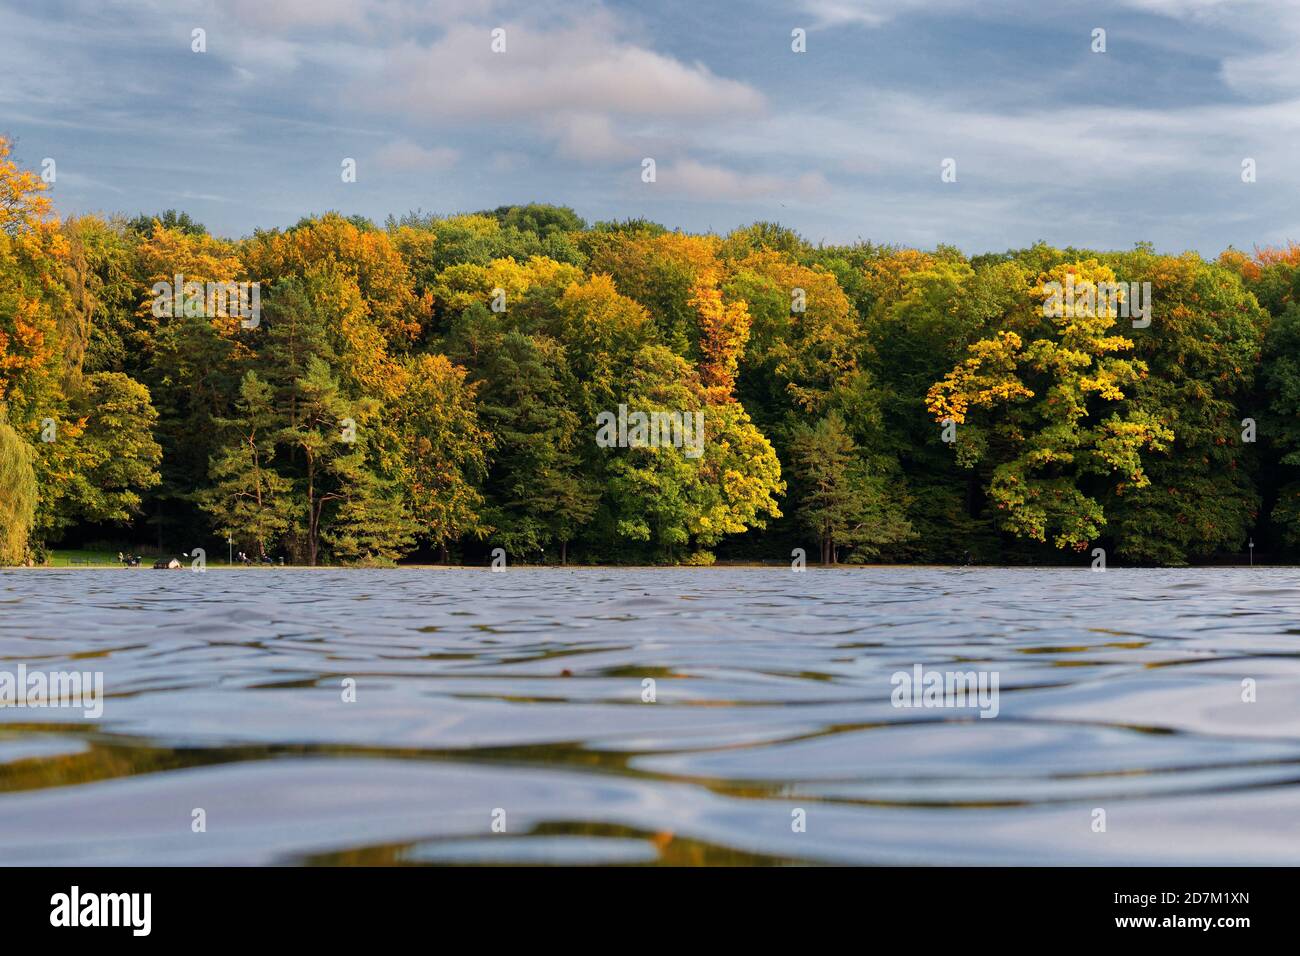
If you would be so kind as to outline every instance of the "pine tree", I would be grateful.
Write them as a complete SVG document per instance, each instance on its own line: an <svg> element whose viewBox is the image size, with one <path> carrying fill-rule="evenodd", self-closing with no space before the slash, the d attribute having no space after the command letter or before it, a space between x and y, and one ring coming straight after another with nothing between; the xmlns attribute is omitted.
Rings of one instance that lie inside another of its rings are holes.
<svg viewBox="0 0 1300 956"><path fill-rule="evenodd" d="M901 502L891 495L880 478L869 473L841 416L833 410L812 426L802 425L796 429L792 443L792 453L799 492L798 514L803 524L818 537L822 564L837 563L839 547L852 547L858 557L873 556L880 546L904 540L911 532L902 512Z"/></svg>
<svg viewBox="0 0 1300 956"><path fill-rule="evenodd" d="M258 556L265 556L290 526L292 481L279 473L273 466L275 455L275 436L280 425L280 419L274 406L272 387L250 371L242 379L234 418L216 420L215 424L224 441L210 461L210 475L215 484L200 496L201 505L219 529L225 529L242 551L256 549Z"/></svg>
<svg viewBox="0 0 1300 956"><path fill-rule="evenodd" d="M327 520L326 506L345 497L336 479L338 467L350 475L351 465L336 466L337 460L354 453L348 448L346 429L348 420L357 421L352 414L352 405L341 394L338 383L324 360L312 354L306 360L303 375L295 380L290 397L294 419L277 433L276 439L294 450L301 460L299 477L294 488L296 509L305 517L305 554L308 564L315 566L320 558L322 523Z"/></svg>
<svg viewBox="0 0 1300 956"><path fill-rule="evenodd" d="M362 450L330 460L329 469L338 484L338 504L321 531L322 541L329 546L332 557L340 562L355 564L391 564L409 552L413 545L417 524L411 519L396 482L384 480L371 469Z"/></svg>
<svg viewBox="0 0 1300 956"><path fill-rule="evenodd" d="M493 503L484 513L493 530L492 537L510 553L524 554L541 550L549 543L559 543L567 558L567 543L592 516L599 493L593 480L580 474L578 448L580 424L572 405L578 390L569 371L563 347L553 339L512 331L495 337L495 345L483 358L485 378L480 393L482 418L495 435L496 447L488 483Z"/></svg>

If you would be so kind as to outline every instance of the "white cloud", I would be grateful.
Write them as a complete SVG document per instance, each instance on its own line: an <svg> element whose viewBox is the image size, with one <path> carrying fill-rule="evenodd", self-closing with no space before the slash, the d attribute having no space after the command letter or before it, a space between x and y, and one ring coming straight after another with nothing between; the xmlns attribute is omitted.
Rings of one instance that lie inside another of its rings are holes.
<svg viewBox="0 0 1300 956"><path fill-rule="evenodd" d="M238 23L264 30L298 33L305 29L320 30L341 27L375 33L419 25L445 25L472 17L487 15L506 5L504 0L216 0L216 8Z"/></svg>
<svg viewBox="0 0 1300 956"><path fill-rule="evenodd" d="M946 8L956 5L961 0L803 0L802 6L806 12L812 15L815 27L830 27L854 24L869 27L878 27L891 20L906 14Z"/></svg>
<svg viewBox="0 0 1300 956"><path fill-rule="evenodd" d="M1243 95L1255 98L1300 93L1300 43L1281 50L1253 55L1227 58L1222 65L1222 75L1225 82L1235 91Z"/></svg>
<svg viewBox="0 0 1300 956"><path fill-rule="evenodd" d="M777 115L747 125L743 131L727 130L700 136L697 146L721 154L741 155L768 163L810 161L826 169L843 170L866 184L938 183L941 158L956 158L959 183L1021 187L1033 184L1059 188L1139 186L1173 176L1187 181L1222 176L1235 182L1242 156L1269 157L1271 166L1300 151L1300 101L1247 105L1192 106L1176 109L1047 106L1011 112L981 111L960 102L946 103L911 94L880 94L871 99L850 95L847 103L810 116Z"/></svg>
<svg viewBox="0 0 1300 956"><path fill-rule="evenodd" d="M521 153L498 150L492 153L489 164L491 169L496 172L503 173L513 172L528 165L526 156Z"/></svg>
<svg viewBox="0 0 1300 956"><path fill-rule="evenodd" d="M717 75L701 63L686 63L629 40L612 14L596 10L581 21L540 26L521 21L506 22L506 53L492 53L490 28L459 24L429 45L406 41L390 52L383 65L355 84L355 96L367 106L421 126L452 123L496 124L499 129L517 129L519 125L551 141L561 157L587 162L621 161L643 155L648 145L682 141L700 124L758 115L765 109L765 98L753 86Z"/></svg>
<svg viewBox="0 0 1300 956"><path fill-rule="evenodd" d="M1245 6L1268 6L1267 0L1263 3L1239 0L1119 0L1123 5L1147 12L1178 18L1200 17L1233 7L1239 10Z"/></svg>
<svg viewBox="0 0 1300 956"><path fill-rule="evenodd" d="M386 66L369 91L371 100L418 118L453 117L476 119L532 119L557 113L695 117L758 112L763 106L763 95L746 84L716 76L704 64L689 64L611 36L616 25L607 17L595 17L590 21L553 29L531 27L523 23L507 24L507 53L491 53L489 30L467 25L456 26L431 46L405 43L390 52Z"/></svg>
<svg viewBox="0 0 1300 956"><path fill-rule="evenodd" d="M53 193L57 196L59 185L83 192L92 189L102 189L119 195L127 193L125 189L95 177L67 170L61 167L58 171L58 178L52 189Z"/></svg>
<svg viewBox="0 0 1300 956"><path fill-rule="evenodd" d="M1002 16L1019 20L1037 14L1055 18L1060 14L1038 0L985 0L975 3L970 0L802 0L801 8L813 17L816 27L858 25L873 28L910 15L958 13L965 16ZM1172 18L1191 19L1214 19L1220 14L1231 16L1284 16L1294 10L1294 0L1112 0L1119 7ZM1092 4L1096 16L1105 18L1114 11L1105 3Z"/></svg>
<svg viewBox="0 0 1300 956"><path fill-rule="evenodd" d="M587 162L638 159L646 150L639 147L637 138L617 132L610 116L601 114L561 112L542 123L543 128L556 138L558 152L563 157Z"/></svg>
<svg viewBox="0 0 1300 956"><path fill-rule="evenodd" d="M460 158L459 151L448 147L422 147L405 140L399 140L383 147L375 155L376 164L382 169L397 171L445 170L454 167Z"/></svg>
<svg viewBox="0 0 1300 956"><path fill-rule="evenodd" d="M1046 236L1100 244L1163 235L1209 242L1271 240L1275 222L1294 223L1300 207L1285 191L1300 149L1300 0L1102 0L1082 18L1065 21L1038 0L804 0L784 7L785 27L844 28L840 53L799 63L832 71L813 78L743 60L764 54L736 45L711 46L707 65L697 62L672 8L630 10L622 0L437 0L121 0L107 16L90 0L69 0L57 11L10 3L0 35L0 58L12 79L0 86L0 111L30 157L82 155L80 183L71 162L63 200L113 205L119 183L147 197L150 180L205 200L262 189L246 213L263 223L282 201L289 216L319 203L321 182L337 183L335 152L390 170L451 170L438 182L467 203L495 205L505 182L522 168L539 197L589 204L600 217L630 210L598 203L682 198L671 210L680 225L722 200L737 217L800 204L794 223L832 223L843 237L870 230L876 238L921 242L955 239L983 248ZM858 29L937 32L913 69L909 60L854 61ZM1076 51L1027 73L992 56L1004 53L989 26L1014 25L1007 49L1042 40ZM179 152L146 147L174 134L176 102L203 119L187 133L202 148ZM1094 95L1099 71L1145 85L1102 106ZM699 22L726 26L747 10L738 2L706 8ZM1094 23L1110 30L1111 55L1086 55L1087 29ZM391 176L372 213L408 200L402 177ZM637 190L642 156L659 160L657 185ZM950 52L957 83L935 78L933 53ZM189 54L189 24L208 28L208 54ZM950 189L939 183L939 160L957 158L959 182ZM1238 179L1246 155L1259 161L1260 183L1247 189ZM508 53L491 53L490 29L507 28Z"/></svg>
<svg viewBox="0 0 1300 956"><path fill-rule="evenodd" d="M691 160L684 160L658 168L656 184L672 194L707 200L744 200L764 198L812 199L827 192L828 185L821 173L809 173L794 177L788 177L759 173L745 173L719 166Z"/></svg>
<svg viewBox="0 0 1300 956"><path fill-rule="evenodd" d="M267 29L327 28L336 26L359 27L365 24L368 14L378 5L361 0L275 0L271 3L264 0L220 0L218 5L238 22Z"/></svg>

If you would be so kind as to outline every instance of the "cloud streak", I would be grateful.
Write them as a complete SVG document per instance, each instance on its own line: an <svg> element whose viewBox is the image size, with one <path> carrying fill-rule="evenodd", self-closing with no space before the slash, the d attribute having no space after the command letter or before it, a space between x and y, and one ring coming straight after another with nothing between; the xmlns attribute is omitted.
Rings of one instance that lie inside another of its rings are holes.
<svg viewBox="0 0 1300 956"><path fill-rule="evenodd" d="M1053 237L1126 245L1139 237L1213 253L1229 242L1247 244L1300 220L1293 157L1300 148L1300 6L1261 0L1104 0L1086 10L1050 13L1034 0L966 4L948 0L806 0L793 10L773 0L697 7L675 0L650 9L625 0L285 0L121 0L110 14L85 0L33 7L4 0L0 53L13 80L0 89L0 129L16 136L25 162L52 155L73 177L58 200L67 211L117 208L126 197L170 196L219 231L237 234L280 223L274 216L340 207L379 218L422 204L444 212L532 200L568 201L596 219L646 216L687 228L723 227L776 216L818 238L958 241L977 251ZM342 157L360 157L367 174L346 188L337 175ZM792 26L820 29L805 55L788 49ZM1098 24L1110 30L1111 52L1089 54L1089 33ZM191 54L188 34L196 24L208 29L208 53ZM945 190L938 167L945 156L957 159L958 181ZM1259 163L1259 183L1241 184L1239 166L1247 155ZM659 164L654 188L638 188L641 159ZM411 194L420 173L437 173L434 195ZM492 29L505 29L506 53L492 52Z"/></svg>

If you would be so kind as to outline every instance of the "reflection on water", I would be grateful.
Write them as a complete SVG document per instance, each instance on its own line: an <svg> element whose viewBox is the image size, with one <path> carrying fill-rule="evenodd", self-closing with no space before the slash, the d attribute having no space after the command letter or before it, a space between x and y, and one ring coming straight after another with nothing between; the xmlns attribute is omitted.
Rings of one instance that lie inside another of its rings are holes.
<svg viewBox="0 0 1300 956"><path fill-rule="evenodd" d="M85 720L80 709L0 708L0 864L697 864L864 863L1300 864L1300 592L1292 569L1077 570L867 568L795 573L782 569L293 570L212 568L205 574L127 570L0 571L0 670L103 671L106 697L102 720ZM969 709L893 707L891 676L919 665L931 670L996 672L1001 696L995 720ZM206 814L206 833L191 830L197 808ZM644 679L654 679L654 702L643 702ZM345 679L355 680L355 702L344 702Z"/></svg>

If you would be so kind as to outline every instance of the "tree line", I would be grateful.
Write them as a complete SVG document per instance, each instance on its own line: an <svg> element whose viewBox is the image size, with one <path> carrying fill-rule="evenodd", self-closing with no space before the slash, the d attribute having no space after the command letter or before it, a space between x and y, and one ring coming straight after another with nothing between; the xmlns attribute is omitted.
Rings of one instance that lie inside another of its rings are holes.
<svg viewBox="0 0 1300 956"><path fill-rule="evenodd" d="M783 226L761 222L725 236L684 234L644 220L587 224L568 208L532 204L448 217L413 212L380 224L331 212L233 241L215 236L184 214L57 217L40 176L17 166L0 138L0 563L42 562L51 547L109 540L172 551L230 548L304 564L382 564L404 560L475 561L499 546L517 562L709 563L716 559L786 561L795 547L824 562L1079 563L1080 553L1103 546L1113 561L1171 566L1241 554L1249 541L1279 561L1300 555L1300 247L1225 252L1216 260L1158 253L1145 243L1122 253L1036 246L970 257L951 247L920 250L868 243L814 246ZM704 415L702 448L596 440L597 422L623 408L653 416ZM1148 322L1135 323L1103 295L1089 309L1046 310L1043 291L1054 284L1089 289L1149 283ZM254 318L201 294L209 283L256 283L261 312ZM178 309L158 309L160 283L199 283Z"/></svg>

